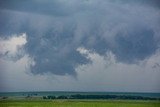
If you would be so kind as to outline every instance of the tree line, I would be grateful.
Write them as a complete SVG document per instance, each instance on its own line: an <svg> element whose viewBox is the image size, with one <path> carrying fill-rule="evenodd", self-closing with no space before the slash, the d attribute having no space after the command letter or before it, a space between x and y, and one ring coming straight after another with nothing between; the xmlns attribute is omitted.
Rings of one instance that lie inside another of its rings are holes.
<svg viewBox="0 0 160 107"><path fill-rule="evenodd" d="M160 98L145 97L139 96L124 95L86 95L76 94L74 95L68 95L64 96L66 95L56 96L43 96L43 99L125 99L128 100L126 99L133 100L160 100Z"/></svg>

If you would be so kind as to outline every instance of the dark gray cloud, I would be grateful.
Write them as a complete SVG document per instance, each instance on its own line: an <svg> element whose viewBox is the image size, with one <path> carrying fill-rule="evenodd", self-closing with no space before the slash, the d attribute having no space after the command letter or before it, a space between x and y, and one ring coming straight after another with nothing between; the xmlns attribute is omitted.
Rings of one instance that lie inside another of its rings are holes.
<svg viewBox="0 0 160 107"><path fill-rule="evenodd" d="M61 4L57 1L52 1L48 0L44 2L44 1L29 0L25 1L27 0L12 0L14 1L6 0L1 0L0 3L0 8L3 9L13 10L18 11L32 13L42 14L51 15L61 16L68 15L69 13L69 11L65 11L65 9L68 8L64 6L66 5ZM62 8L59 8L60 7Z"/></svg>
<svg viewBox="0 0 160 107"><path fill-rule="evenodd" d="M126 34L123 32L119 32L117 36L116 34L115 40L117 44L117 45L114 49L113 47L113 52L116 53L118 59L121 60L129 62L133 62L138 60L142 60L147 57L148 57L154 53L158 47L156 41L154 39L154 34L153 30L145 28L141 27L143 28L136 27L138 28L130 29L132 31L127 32Z"/></svg>
<svg viewBox="0 0 160 107"><path fill-rule="evenodd" d="M158 23L160 18L160 12L159 8L154 8L154 6L148 3L130 2L126 1L124 4L123 2L99 0L82 0L84 1L72 0L67 3L67 0L57 1L39 1L33 0L29 1L24 1L16 0L11 2L2 0L0 3L0 37L4 37L8 35L21 33L25 32L27 35L27 42L24 48L27 54L34 60L35 64L31 66L31 72L35 74L54 73L52 74L63 75L68 74L72 75L76 75L75 68L79 65L88 63L89 61L78 52L75 50L79 47L84 47L88 49L93 50L98 54L105 55L108 50L113 52L118 60L127 63L135 63L135 61L143 60L148 57L155 53L155 51L159 48L160 42L159 43L160 38L159 33L160 35L160 27Z"/></svg>
<svg viewBox="0 0 160 107"><path fill-rule="evenodd" d="M127 0L109 0L116 3L130 3L134 4L145 5L152 6L158 8L160 7L160 1L158 0L133 0L135 1Z"/></svg>

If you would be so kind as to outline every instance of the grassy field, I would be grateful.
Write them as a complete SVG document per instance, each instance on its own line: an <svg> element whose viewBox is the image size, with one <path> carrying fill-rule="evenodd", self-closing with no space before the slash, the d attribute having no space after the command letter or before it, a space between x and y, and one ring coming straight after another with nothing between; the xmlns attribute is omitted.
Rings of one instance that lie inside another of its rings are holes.
<svg viewBox="0 0 160 107"><path fill-rule="evenodd" d="M0 101L0 107L160 107L160 102L156 101L140 101L136 100L138 101L133 100L129 101L131 100L3 100L5 101Z"/></svg>

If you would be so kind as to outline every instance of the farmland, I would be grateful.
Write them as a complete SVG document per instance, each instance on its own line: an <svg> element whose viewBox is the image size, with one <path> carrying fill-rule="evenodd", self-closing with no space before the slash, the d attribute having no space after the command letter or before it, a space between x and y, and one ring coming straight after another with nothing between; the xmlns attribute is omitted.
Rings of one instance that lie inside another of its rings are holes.
<svg viewBox="0 0 160 107"><path fill-rule="evenodd" d="M3 107L160 107L160 102L158 101L152 101L148 100L150 101L138 100L75 100L77 99L71 100L72 99L66 100L61 100L63 99L57 100L51 100L37 99L39 100L35 99L33 100L29 99L23 100L25 99L21 100L17 100L11 99L13 100L1 100L0 102L0 106Z"/></svg>

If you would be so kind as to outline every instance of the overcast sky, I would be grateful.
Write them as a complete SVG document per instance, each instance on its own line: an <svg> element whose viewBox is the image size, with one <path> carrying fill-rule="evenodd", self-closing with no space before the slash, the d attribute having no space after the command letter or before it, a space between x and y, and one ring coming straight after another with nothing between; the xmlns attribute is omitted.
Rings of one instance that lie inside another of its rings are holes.
<svg viewBox="0 0 160 107"><path fill-rule="evenodd" d="M160 92L160 4L159 0L133 0L135 1L127 0L11 0L1 0L0 3L0 91L105 91L128 92Z"/></svg>

